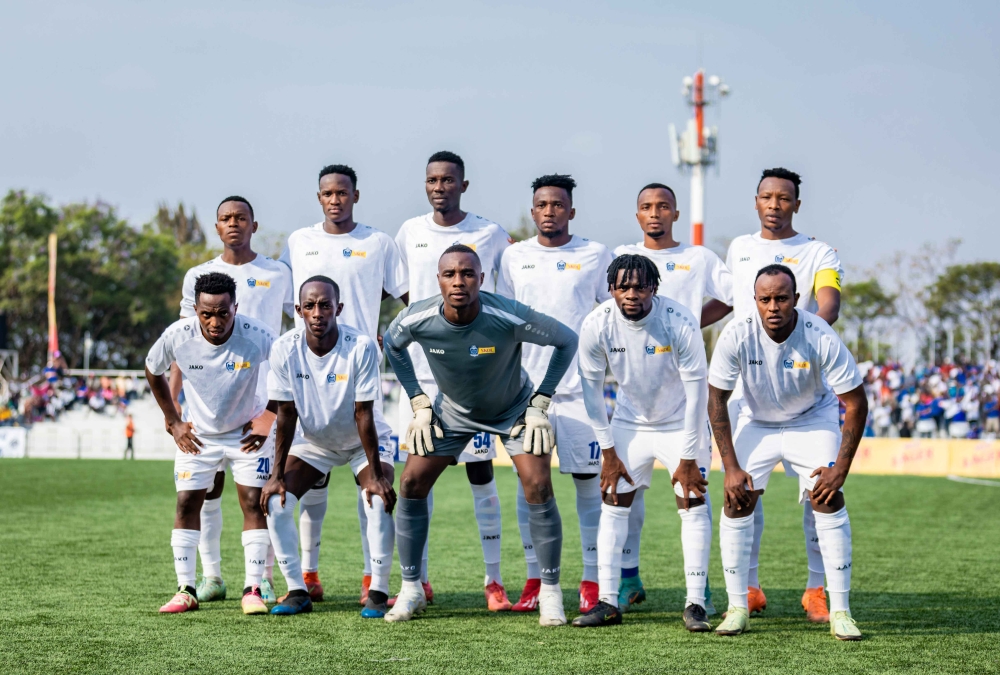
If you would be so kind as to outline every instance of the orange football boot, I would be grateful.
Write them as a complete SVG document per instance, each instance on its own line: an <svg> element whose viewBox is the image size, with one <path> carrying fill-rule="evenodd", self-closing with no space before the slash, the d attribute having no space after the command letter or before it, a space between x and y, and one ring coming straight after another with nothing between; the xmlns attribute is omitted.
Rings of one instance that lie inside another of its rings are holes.
<svg viewBox="0 0 1000 675"><path fill-rule="evenodd" d="M363 575L363 579L361 587L361 591L360 600L359 604L363 606L367 603L372 576L367 574Z"/></svg>
<svg viewBox="0 0 1000 675"><path fill-rule="evenodd" d="M484 592L486 598L489 611L495 612L511 610L512 605L507 596L504 587L495 581L485 587Z"/></svg>
<svg viewBox="0 0 1000 675"><path fill-rule="evenodd" d="M807 588L804 593L801 600L803 608L806 612L807 620L814 623L828 623L830 618L825 591L823 586L812 588Z"/></svg>

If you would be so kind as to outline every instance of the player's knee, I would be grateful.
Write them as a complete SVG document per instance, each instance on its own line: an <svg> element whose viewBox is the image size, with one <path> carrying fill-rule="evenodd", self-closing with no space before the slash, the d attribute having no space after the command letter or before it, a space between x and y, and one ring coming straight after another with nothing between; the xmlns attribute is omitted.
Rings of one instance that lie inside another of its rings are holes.
<svg viewBox="0 0 1000 675"><path fill-rule="evenodd" d="M206 500L216 499L220 498L223 492L225 484L225 472L217 472L215 476L213 487L211 489L206 495Z"/></svg>
<svg viewBox="0 0 1000 675"><path fill-rule="evenodd" d="M204 499L198 497L196 492L177 492L177 501L176 512L179 517L188 517L200 512Z"/></svg>
<svg viewBox="0 0 1000 675"><path fill-rule="evenodd" d="M494 480L494 474L492 461L484 461L480 462L466 462L466 471L469 482L474 485L485 485Z"/></svg>
<svg viewBox="0 0 1000 675"><path fill-rule="evenodd" d="M412 474L403 473L400 480L400 496L409 499L423 499L427 497L431 486L429 482L424 480L419 476Z"/></svg>
<svg viewBox="0 0 1000 675"><path fill-rule="evenodd" d="M549 501L553 496L553 490L550 478L547 476L531 476L521 475L521 480L526 500L530 503L539 504L543 504Z"/></svg>
<svg viewBox="0 0 1000 675"><path fill-rule="evenodd" d="M252 513L263 512L260 505L261 489L249 489L243 491L240 495L241 508L245 514Z"/></svg>
<svg viewBox="0 0 1000 675"><path fill-rule="evenodd" d="M814 511L821 513L828 514L835 513L846 507L844 496L842 492L837 492L831 500L827 503L818 503L811 493L809 496L810 502Z"/></svg>

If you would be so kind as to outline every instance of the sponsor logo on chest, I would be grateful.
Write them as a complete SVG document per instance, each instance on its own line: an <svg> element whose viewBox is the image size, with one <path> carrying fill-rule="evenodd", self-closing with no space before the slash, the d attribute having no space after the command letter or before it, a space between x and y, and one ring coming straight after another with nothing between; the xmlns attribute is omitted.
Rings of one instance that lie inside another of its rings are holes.
<svg viewBox="0 0 1000 675"><path fill-rule="evenodd" d="M356 251L349 248L345 248L342 252L343 258L350 258L355 257L366 258L368 252L364 251Z"/></svg>
<svg viewBox="0 0 1000 675"><path fill-rule="evenodd" d="M339 374L331 373L327 375L327 383L330 384L348 381L348 374Z"/></svg>
<svg viewBox="0 0 1000 675"><path fill-rule="evenodd" d="M654 355L666 353L670 353L672 351L672 347L669 345L664 346L650 345L645 346L645 351L647 355Z"/></svg>
<svg viewBox="0 0 1000 675"><path fill-rule="evenodd" d="M778 264L790 264L797 265L799 262L799 258L787 257L781 254L777 254L774 259L774 262Z"/></svg>
<svg viewBox="0 0 1000 675"><path fill-rule="evenodd" d="M230 372L236 372L242 370L249 369L252 367L250 362L240 361L227 361L225 364L226 370Z"/></svg>
<svg viewBox="0 0 1000 675"><path fill-rule="evenodd" d="M806 361L800 361L792 359L783 359L783 367L788 370L810 370L810 362Z"/></svg>
<svg viewBox="0 0 1000 675"><path fill-rule="evenodd" d="M270 288L272 283L268 280L259 280L252 278L248 278L247 281L249 288Z"/></svg>
<svg viewBox="0 0 1000 675"><path fill-rule="evenodd" d="M558 271L562 271L573 270L578 271L582 270L582 263L568 263L564 261L560 261L556 263L556 267Z"/></svg>
<svg viewBox="0 0 1000 675"><path fill-rule="evenodd" d="M483 347L479 347L475 345L469 347L469 355L475 357L480 355L489 354L495 354L496 350L495 346Z"/></svg>
<svg viewBox="0 0 1000 675"><path fill-rule="evenodd" d="M684 265L671 262L666 262L665 267L668 272L681 271L691 271L691 265L689 264Z"/></svg>

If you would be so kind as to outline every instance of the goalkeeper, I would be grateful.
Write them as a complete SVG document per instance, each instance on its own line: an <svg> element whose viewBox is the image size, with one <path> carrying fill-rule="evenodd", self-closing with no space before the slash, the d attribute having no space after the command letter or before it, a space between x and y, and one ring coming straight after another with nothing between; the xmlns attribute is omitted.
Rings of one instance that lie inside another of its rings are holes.
<svg viewBox="0 0 1000 675"><path fill-rule="evenodd" d="M458 244L446 249L437 266L441 296L414 303L400 313L384 335L384 344L390 363L411 401L414 416L407 433L407 446L411 453L400 479L400 495L396 509L396 533L403 583L395 605L385 618L389 621L406 621L425 610L426 602L420 580L421 559L428 529L427 495L442 471L453 464L475 434L481 432L499 435L516 467L530 508L530 531L541 570L540 625L562 625L566 623L559 580L563 528L551 484L550 463L556 440L546 414L556 387L573 360L577 345L577 334L561 323L520 303L491 293L479 293L484 279L480 259L472 248ZM536 389L521 366L521 342L555 347L546 375ZM406 349L413 341L421 346L440 391L433 402L421 390Z"/></svg>

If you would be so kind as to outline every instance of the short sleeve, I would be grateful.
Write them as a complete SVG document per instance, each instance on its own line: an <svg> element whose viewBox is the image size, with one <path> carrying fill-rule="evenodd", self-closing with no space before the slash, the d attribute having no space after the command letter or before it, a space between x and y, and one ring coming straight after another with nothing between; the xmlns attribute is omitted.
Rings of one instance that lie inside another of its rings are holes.
<svg viewBox="0 0 1000 675"><path fill-rule="evenodd" d="M400 228L394 239L401 268L401 273L407 280L409 279L408 272L407 236L407 227L405 222Z"/></svg>
<svg viewBox="0 0 1000 675"><path fill-rule="evenodd" d="M833 333L832 329L824 328L820 348L820 356L823 373L828 385L839 395L849 392L862 384L863 379L854 359L849 350L840 338Z"/></svg>
<svg viewBox="0 0 1000 675"><path fill-rule="evenodd" d="M675 344L678 369L681 379L687 381L699 380L705 378L708 370L703 337L697 321L689 320L682 323L676 333Z"/></svg>
<svg viewBox="0 0 1000 675"><path fill-rule="evenodd" d="M379 235L384 249L383 289L393 297L398 298L408 291L408 279L405 266L401 259L400 251L395 241L385 235Z"/></svg>
<svg viewBox="0 0 1000 675"><path fill-rule="evenodd" d="M600 342L600 323L596 318L588 317L582 325L579 337L578 358L579 369L581 377L592 379L603 379L607 368L607 361L606 354Z"/></svg>
<svg viewBox="0 0 1000 675"><path fill-rule="evenodd" d="M360 348L356 350L354 379L355 385L355 401L360 402L377 400L380 387L380 382L376 350L373 343L370 339L361 338Z"/></svg>
<svg viewBox="0 0 1000 675"><path fill-rule="evenodd" d="M739 346L738 325L735 319L724 329L717 343L712 356L709 372L709 384L718 389L732 391L735 387L740 374L739 359Z"/></svg>
<svg viewBox="0 0 1000 675"><path fill-rule="evenodd" d="M731 307L734 303L733 292L733 277L731 271L715 253L706 249L705 254L708 264L708 273L706 277L706 293L710 296Z"/></svg>
<svg viewBox="0 0 1000 675"><path fill-rule="evenodd" d="M502 255L499 270L496 286L496 294L515 300L515 292L511 280L509 270L511 256L506 253L511 249L507 248Z"/></svg>
<svg viewBox="0 0 1000 675"><path fill-rule="evenodd" d="M270 400L281 401L294 401L292 385L288 373L288 354L280 354L276 353L274 358L269 361L269 371L267 377L267 386L268 396Z"/></svg>
<svg viewBox="0 0 1000 675"><path fill-rule="evenodd" d="M598 259L598 272L596 280L595 295L595 302L601 303L611 298L611 294L608 288L607 277L608 269L615 257L610 250L604 247Z"/></svg>
<svg viewBox="0 0 1000 675"><path fill-rule="evenodd" d="M176 360L172 343L169 339L169 333L177 329L171 326L167 332L158 339L150 350L146 358L146 367L152 374L157 376L165 374L169 369L172 363Z"/></svg>
<svg viewBox="0 0 1000 675"><path fill-rule="evenodd" d="M284 264L280 264L280 271L284 281L285 295L283 302L283 310L286 315L291 318L295 319L295 300L293 276L290 267Z"/></svg>
<svg viewBox="0 0 1000 675"><path fill-rule="evenodd" d="M194 269L190 269L185 275L182 287L182 297L180 303L180 318L189 318L195 316L195 308L194 310L195 296L194 290L196 278L195 277Z"/></svg>

